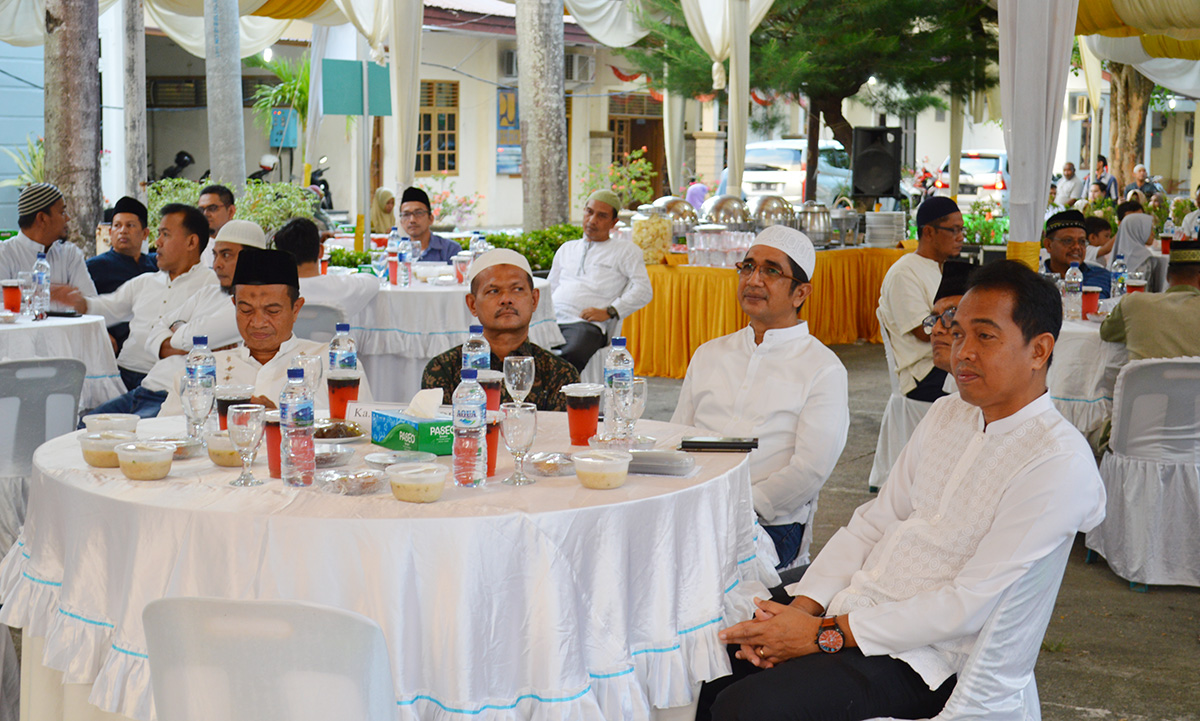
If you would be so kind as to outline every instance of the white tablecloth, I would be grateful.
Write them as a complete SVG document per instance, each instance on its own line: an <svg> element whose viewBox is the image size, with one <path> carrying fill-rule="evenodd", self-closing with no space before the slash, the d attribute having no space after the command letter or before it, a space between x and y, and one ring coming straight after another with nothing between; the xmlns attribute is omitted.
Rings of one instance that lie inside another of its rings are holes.
<svg viewBox="0 0 1200 721"><path fill-rule="evenodd" d="M477 321L467 308L464 299L467 288L459 286L435 286L422 283L409 288L390 288L379 293L363 312L351 319L352 330L374 397L377 401L406 402L420 389L421 373L433 357L468 340L468 326ZM530 340L546 349L561 344L565 341L557 327L548 280L537 278L534 285L540 290L540 301L530 322Z"/></svg>
<svg viewBox="0 0 1200 721"><path fill-rule="evenodd" d="M1125 345L1101 341L1099 333L1099 323L1090 321L1067 321L1063 324L1055 349L1047 380L1050 394L1059 411L1085 435L1101 427L1111 415L1114 387L1118 372L1129 358Z"/></svg>
<svg viewBox="0 0 1200 721"><path fill-rule="evenodd" d="M87 368L80 399L80 410L91 408L126 392L119 373L104 319L97 315L85 315L78 318L51 318L35 322L23 318L12 324L0 324L0 360L23 360L56 357L74 358L83 361Z"/></svg>
<svg viewBox="0 0 1200 721"><path fill-rule="evenodd" d="M41 663L62 671L68 692L89 683L91 704L139 720L153 718L152 697L141 616L147 602L161 597L193 595L246 599L299 599L356 611L379 621L389 645L400 719L646 719L652 706L664 708L689 704L695 684L728 673L728 658L716 631L751 614L751 595L778 581L755 544L766 537L755 524L746 457L739 454L697 454L698 472L689 478L632 476L623 488L606 492L583 489L573 476L540 480L528 487L447 488L441 501L427 505L403 504L386 495L350 498L285 487L278 480L250 490L228 487L237 471L216 468L206 458L177 462L166 482L130 483L116 470L88 469L73 434L50 441L37 451L28 520L22 537L0 565L0 620L44 641ZM568 450L564 414L542 413L535 449ZM638 431L659 437L660 447L673 446L687 428L643 420ZM143 420L139 433L179 432L182 418ZM497 479L513 467L508 452L500 450ZM265 462L258 461L254 472L266 477ZM358 454L376 449L360 442Z"/></svg>

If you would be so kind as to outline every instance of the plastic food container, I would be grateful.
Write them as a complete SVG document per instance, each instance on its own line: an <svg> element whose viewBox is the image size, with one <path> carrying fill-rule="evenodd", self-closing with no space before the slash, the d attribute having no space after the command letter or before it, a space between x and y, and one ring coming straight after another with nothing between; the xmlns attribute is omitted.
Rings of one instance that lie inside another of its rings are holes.
<svg viewBox="0 0 1200 721"><path fill-rule="evenodd" d="M628 452L616 450L591 450L572 454L571 458L574 464L576 474L584 488L602 490L618 488L624 484L627 477L632 455Z"/></svg>
<svg viewBox="0 0 1200 721"><path fill-rule="evenodd" d="M692 454L680 451L668 450L631 450L632 461L629 466L629 472L643 474L677 476L685 476L691 473L695 466L695 461Z"/></svg>
<svg viewBox="0 0 1200 721"><path fill-rule="evenodd" d="M436 501L441 497L449 471L448 467L435 463L406 463L389 466L386 470L391 486L393 495L397 500L414 503L428 503Z"/></svg>
<svg viewBox="0 0 1200 721"><path fill-rule="evenodd" d="M373 494L384 489L384 473L376 470L325 470L317 473L315 477L319 488L324 492L341 495L356 496Z"/></svg>
<svg viewBox="0 0 1200 721"><path fill-rule="evenodd" d="M121 471L129 480L142 481L160 480L169 474L176 449L175 444L164 442L134 442L115 446Z"/></svg>
<svg viewBox="0 0 1200 721"><path fill-rule="evenodd" d="M135 432L140 417L134 414L93 414L82 417L89 434L108 430L119 431Z"/></svg>
<svg viewBox="0 0 1200 721"><path fill-rule="evenodd" d="M136 440L136 434L125 431L103 431L95 433L89 433L83 436L79 440L84 460L90 466L101 468L119 468L119 461L115 448L119 445L129 443Z"/></svg>
<svg viewBox="0 0 1200 721"><path fill-rule="evenodd" d="M207 451L210 459L216 466L242 468L241 458L228 435L227 430L210 433L207 437Z"/></svg>
<svg viewBox="0 0 1200 721"><path fill-rule="evenodd" d="M390 466L401 464L426 463L435 463L437 456L432 453L416 451L396 451L392 452L377 452L368 454L363 458L367 465L378 470L385 470Z"/></svg>
<svg viewBox="0 0 1200 721"><path fill-rule="evenodd" d="M159 442L173 444L176 449L172 460L184 460L200 456L204 451L204 445L200 440L184 437L154 437L146 439L149 442Z"/></svg>

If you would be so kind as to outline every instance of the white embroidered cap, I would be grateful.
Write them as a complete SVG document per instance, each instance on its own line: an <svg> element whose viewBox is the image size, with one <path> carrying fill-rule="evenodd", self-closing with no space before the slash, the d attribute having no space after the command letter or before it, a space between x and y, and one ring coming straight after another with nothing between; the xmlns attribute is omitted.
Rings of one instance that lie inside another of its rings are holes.
<svg viewBox="0 0 1200 721"><path fill-rule="evenodd" d="M772 225L761 231L750 246L765 246L780 250L793 260L805 273L810 281L812 279L816 261L815 249L810 239L803 233L798 230L779 225Z"/></svg>
<svg viewBox="0 0 1200 721"><path fill-rule="evenodd" d="M482 271L492 266L504 264L516 266L532 277L532 270L527 260L522 254L510 249L498 248L486 252L474 260L470 266L466 281L469 287L472 280Z"/></svg>
<svg viewBox="0 0 1200 721"><path fill-rule="evenodd" d="M264 232L260 226L252 221L233 219L225 223L217 233L215 241L235 243L245 246L264 250L268 248Z"/></svg>

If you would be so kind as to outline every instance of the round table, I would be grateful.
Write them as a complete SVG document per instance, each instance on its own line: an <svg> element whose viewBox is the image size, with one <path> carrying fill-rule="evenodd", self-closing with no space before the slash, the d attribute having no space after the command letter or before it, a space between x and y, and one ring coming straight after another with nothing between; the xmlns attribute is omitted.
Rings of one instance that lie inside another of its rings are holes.
<svg viewBox="0 0 1200 721"><path fill-rule="evenodd" d="M1048 372L1047 383L1052 399L1063 416L1086 435L1099 430L1111 416L1113 395L1117 374L1128 359L1128 352L1124 344L1104 342L1100 338L1098 322L1065 320L1054 348L1053 360Z"/></svg>
<svg viewBox="0 0 1200 721"><path fill-rule="evenodd" d="M80 397L80 410L90 409L127 391L120 377L104 318L98 315L84 315L76 318L52 317L35 322L23 316L13 324L0 324L0 360L22 360L57 357L78 359L86 364L86 373Z"/></svg>
<svg viewBox="0 0 1200 721"><path fill-rule="evenodd" d="M398 502L388 494L349 498L285 486L278 480L250 490L228 486L238 471L214 467L206 457L176 463L165 482L127 482L119 471L85 467L75 433L49 441L37 451L25 533L0 565L0 622L23 628L32 654L25 664L58 669L66 687L43 683L23 700L31 716L75 696L79 714L96 713L77 699L134 719L152 718L152 699L141 615L148 601L171 596L304 600L355 611L378 621L388 641L400 719L445 718L447 708L488 719L643 719L657 709L689 704L696 684L728 673L728 657L716 631L752 613L751 597L779 580L755 545L766 537L755 523L746 455L697 454L697 471L687 477L631 476L624 488L608 491L584 490L575 477L541 478L532 486L510 487L497 482L512 470L510 455L501 449L496 476L483 488L448 487L439 503L416 505ZM535 450L569 450L564 413L542 413ZM660 447L673 447L691 428L642 420L638 432L658 437ZM139 435L180 432L182 418L143 420ZM357 456L378 448L358 442ZM257 461L254 473L266 478L265 462Z"/></svg>
<svg viewBox="0 0 1200 721"><path fill-rule="evenodd" d="M478 321L467 308L464 299L466 286L441 286L419 283L408 288L390 287L381 291L363 311L350 320L359 353L375 400L389 402L407 402L420 389L422 372L431 358L467 341L469 326ZM540 300L531 320L529 333L531 342L546 348L562 344L564 340L556 322L548 280L537 278L534 285L540 292Z"/></svg>

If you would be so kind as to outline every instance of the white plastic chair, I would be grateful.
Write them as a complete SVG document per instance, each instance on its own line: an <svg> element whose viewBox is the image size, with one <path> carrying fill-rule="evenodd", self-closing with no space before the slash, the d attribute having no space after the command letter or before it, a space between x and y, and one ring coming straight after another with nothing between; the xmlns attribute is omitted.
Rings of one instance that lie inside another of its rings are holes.
<svg viewBox="0 0 1200 721"><path fill-rule="evenodd" d="M236 601L206 598L165 598L146 604L143 615L153 693L158 721L197 721L213 719L228 721L324 721L328 719L360 719L366 721L394 721L397 711L389 658L381 629L374 621L352 612L297 601Z"/></svg>
<svg viewBox="0 0 1200 721"><path fill-rule="evenodd" d="M891 392L883 413L875 455L868 483L870 491L875 492L882 486L896 460L917 426L933 403L909 399L901 392L894 353L881 311L877 309L876 314L879 322L885 353Z"/></svg>
<svg viewBox="0 0 1200 721"><path fill-rule="evenodd" d="M1107 495L1106 519L1086 536L1086 546L1104 557L1112 571L1133 585L1179 585L1200 586L1200 357L1167 359L1146 359L1129 362L1120 372L1115 385L1112 428L1109 449L1101 460L1100 471Z"/></svg>
<svg viewBox="0 0 1200 721"><path fill-rule="evenodd" d="M930 721L960 721L965 718L983 721L1040 721L1041 715L1034 670L1043 638L1053 610L1073 541L1070 537L1048 555L1037 561L1006 591L986 621L957 678L955 687L943 710ZM870 721L892 721L892 719L874 719Z"/></svg>
<svg viewBox="0 0 1200 721"><path fill-rule="evenodd" d="M86 371L84 362L68 357L0 362L0 551L7 552L24 521L29 481L34 451L47 440L73 431L77 425L79 400Z"/></svg>
<svg viewBox="0 0 1200 721"><path fill-rule="evenodd" d="M588 363L580 374L582 383L604 383L604 359L611 346L607 344L593 354ZM608 320L604 325L606 340L610 342L612 338L620 336L622 324L622 318Z"/></svg>
<svg viewBox="0 0 1200 721"><path fill-rule="evenodd" d="M297 337L324 343L328 343L336 333L336 324L346 322L344 314L340 309L333 306L306 303L297 314L293 328L293 332Z"/></svg>

